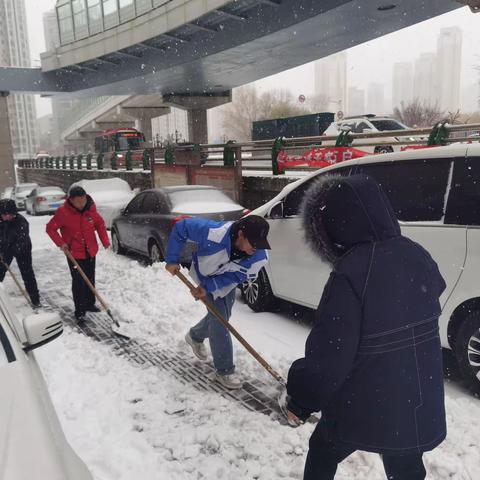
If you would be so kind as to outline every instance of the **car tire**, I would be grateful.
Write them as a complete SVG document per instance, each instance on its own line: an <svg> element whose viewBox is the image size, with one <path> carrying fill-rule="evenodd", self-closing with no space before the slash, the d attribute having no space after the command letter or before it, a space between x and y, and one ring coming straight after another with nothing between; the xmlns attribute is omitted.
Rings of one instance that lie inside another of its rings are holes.
<svg viewBox="0 0 480 480"><path fill-rule="evenodd" d="M268 311L272 308L275 301L275 297L273 294L269 280L265 269L262 269L256 279L247 281L240 286L243 300L254 312L261 312Z"/></svg>
<svg viewBox="0 0 480 480"><path fill-rule="evenodd" d="M467 316L461 324L455 338L454 351L459 367L461 373L469 388L476 393L480 393L480 311L474 311Z"/></svg>
<svg viewBox="0 0 480 480"><path fill-rule="evenodd" d="M374 153L376 154L380 154L391 153L394 151L392 147L390 146L377 146L376 148L375 146Z"/></svg>
<svg viewBox="0 0 480 480"><path fill-rule="evenodd" d="M125 250L121 245L117 231L113 229L112 228L111 233L112 249L116 254L121 255L125 253Z"/></svg>
<svg viewBox="0 0 480 480"><path fill-rule="evenodd" d="M158 241L152 240L149 243L149 261L152 266L155 263L161 262L164 260L164 256L161 248L157 242Z"/></svg>

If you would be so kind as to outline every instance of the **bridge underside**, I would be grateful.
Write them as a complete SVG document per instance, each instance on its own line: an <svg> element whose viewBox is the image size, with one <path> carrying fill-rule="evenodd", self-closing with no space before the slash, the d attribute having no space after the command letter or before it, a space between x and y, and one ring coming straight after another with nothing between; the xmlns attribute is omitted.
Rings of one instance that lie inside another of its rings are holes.
<svg viewBox="0 0 480 480"><path fill-rule="evenodd" d="M452 0L404 0L394 3L384 0L261 0L240 0L201 16L193 22L122 49L77 63L46 71L39 69L0 68L0 91L51 93L72 92L89 95L184 94L222 96L233 88L332 54L455 9L461 6L459 2ZM62 46L62 58L68 58L67 46ZM47 52L43 63L47 64L48 57L59 52Z"/></svg>

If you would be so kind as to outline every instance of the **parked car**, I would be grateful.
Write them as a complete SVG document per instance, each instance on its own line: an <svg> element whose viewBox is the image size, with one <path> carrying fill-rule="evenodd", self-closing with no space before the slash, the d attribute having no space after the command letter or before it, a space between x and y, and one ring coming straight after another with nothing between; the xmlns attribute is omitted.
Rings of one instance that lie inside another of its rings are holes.
<svg viewBox="0 0 480 480"><path fill-rule="evenodd" d="M34 216L43 213L52 213L63 204L64 201L67 197L65 192L59 187L52 186L48 187L40 187L33 189L31 193L25 198L25 206L26 212Z"/></svg>
<svg viewBox="0 0 480 480"><path fill-rule="evenodd" d="M17 209L21 210L25 209L25 205L26 197L31 193L33 189L38 188L38 184L34 183L21 183L14 186L12 197L16 203Z"/></svg>
<svg viewBox="0 0 480 480"><path fill-rule="evenodd" d="M107 178L109 179L85 180L78 181L69 187L80 186L92 197L95 202L98 211L104 219L107 229L111 228L113 219L120 213L121 209L125 207L133 198L136 195L127 182L119 178Z"/></svg>
<svg viewBox="0 0 480 480"><path fill-rule="evenodd" d="M66 439L50 398L44 379L35 358L33 350L57 338L63 331L62 322L57 313L38 313L27 316L20 315L9 301L6 291L0 285L0 459L1 478L6 480L11 479L94 480L92 476L85 465L72 449Z"/></svg>
<svg viewBox="0 0 480 480"><path fill-rule="evenodd" d="M123 253L128 250L148 257L152 263L163 260L166 246L173 225L180 219L188 217L202 217L217 220L237 220L249 212L245 208L232 200L220 190L213 187L200 185L188 186L184 185L160 188L143 191L136 196L113 222L111 234L113 250L117 253ZM182 262L186 263L190 262L193 245L189 244L182 256Z"/></svg>
<svg viewBox="0 0 480 480"><path fill-rule="evenodd" d="M339 121L333 122L326 130L324 134L328 136L333 135L337 136L342 131L348 130L352 133L369 133L404 130L410 128L395 119L387 117L378 117L374 115L366 115L357 117L349 117ZM400 146L394 144L402 140L415 140L415 137L384 137L377 139L362 139L354 140L352 145L365 151L371 153L387 153L400 150ZM370 144L375 141L379 144L375 146L365 146L365 144ZM322 143L325 145L334 145L334 142L328 141Z"/></svg>
<svg viewBox="0 0 480 480"><path fill-rule="evenodd" d="M303 237L299 212L305 191L316 181L326 175L336 174L346 176L358 173L369 174L382 185L392 204L401 225L402 233L427 249L436 261L448 285L441 298L442 312L440 319L441 346L454 351L463 375L471 385L480 390L480 284L477 279L480 268L480 144L459 144L448 146L363 157L322 169L285 187L274 199L252 212L265 217L270 225L269 241L272 248L269 254L269 263L256 280L242 285L243 298L254 311L268 310L273 304L276 297L314 309L318 306L321 294L330 273L330 267L314 254L306 244Z"/></svg>
<svg viewBox="0 0 480 480"><path fill-rule="evenodd" d="M11 199L13 194L13 187L9 187L5 188L3 192L2 191L1 199Z"/></svg>

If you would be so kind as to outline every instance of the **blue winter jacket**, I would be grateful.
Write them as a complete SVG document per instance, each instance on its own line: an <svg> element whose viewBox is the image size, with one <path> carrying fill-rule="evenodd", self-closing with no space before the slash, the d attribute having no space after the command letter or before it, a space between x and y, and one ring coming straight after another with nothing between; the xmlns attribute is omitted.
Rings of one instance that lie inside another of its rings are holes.
<svg viewBox="0 0 480 480"><path fill-rule="evenodd" d="M177 222L171 232L168 243L166 257L167 263L179 263L182 250L188 240L197 244L197 251L193 253L190 274L192 278L215 298L224 297L238 285L250 279L255 279L263 266L267 263L268 258L266 250L258 250L252 255L231 262L230 255L232 250L231 239L231 229L234 222L219 222L201 218L189 218Z"/></svg>
<svg viewBox="0 0 480 480"><path fill-rule="evenodd" d="M318 427L328 439L357 449L392 455L403 455L425 452L437 446L446 436L442 358L437 319L441 312L439 298L446 285L433 259L421 246L403 236L388 199L375 181L361 175L350 177L330 177L307 192L303 216L307 240L318 254L333 261L334 267L317 311L316 322L306 342L305 356L293 363L288 376L287 390L292 399L290 409L299 415L321 410L322 417Z"/></svg>

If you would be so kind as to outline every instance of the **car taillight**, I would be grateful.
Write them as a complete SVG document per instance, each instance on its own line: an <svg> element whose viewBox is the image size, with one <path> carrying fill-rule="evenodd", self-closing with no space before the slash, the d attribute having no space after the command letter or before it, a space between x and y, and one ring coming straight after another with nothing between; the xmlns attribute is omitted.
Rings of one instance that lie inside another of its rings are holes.
<svg viewBox="0 0 480 480"><path fill-rule="evenodd" d="M247 209L244 209L242 212L242 217L243 217L251 213L251 210Z"/></svg>
<svg viewBox="0 0 480 480"><path fill-rule="evenodd" d="M37 203L40 203L48 200L47 199L46 197L37 197L36 200Z"/></svg>
<svg viewBox="0 0 480 480"><path fill-rule="evenodd" d="M187 215L181 215L171 220L171 226L173 229L173 227L177 222L188 218L192 218L191 216Z"/></svg>

